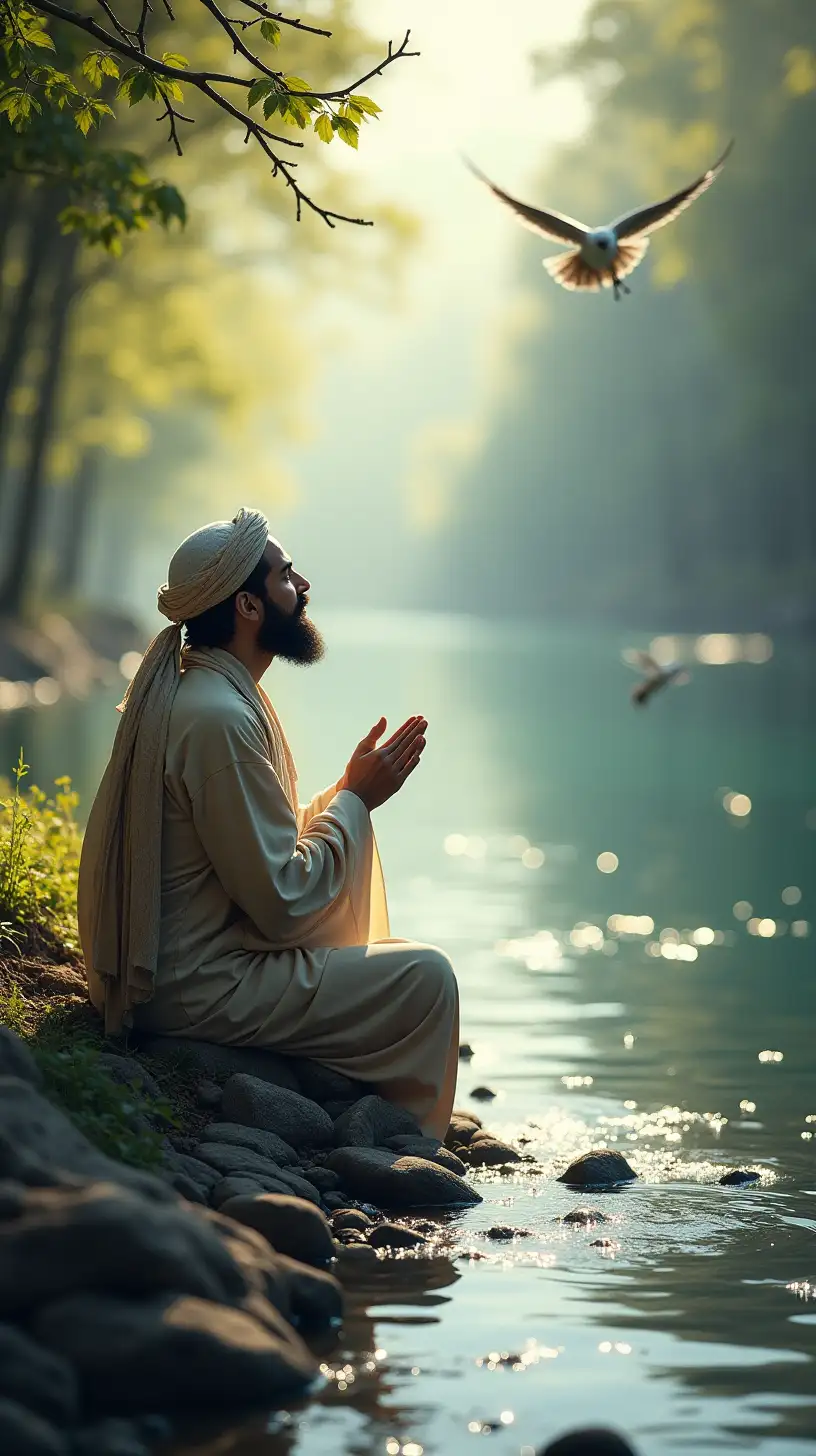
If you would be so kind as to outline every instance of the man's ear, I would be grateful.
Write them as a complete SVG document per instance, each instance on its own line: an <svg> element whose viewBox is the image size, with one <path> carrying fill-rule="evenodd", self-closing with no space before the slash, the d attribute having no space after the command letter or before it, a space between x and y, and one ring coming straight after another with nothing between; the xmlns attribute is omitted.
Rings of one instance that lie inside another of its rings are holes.
<svg viewBox="0 0 816 1456"><path fill-rule="evenodd" d="M249 620L256 620L259 615L259 609L257 599L247 592L239 592L236 598L236 610L239 615Z"/></svg>

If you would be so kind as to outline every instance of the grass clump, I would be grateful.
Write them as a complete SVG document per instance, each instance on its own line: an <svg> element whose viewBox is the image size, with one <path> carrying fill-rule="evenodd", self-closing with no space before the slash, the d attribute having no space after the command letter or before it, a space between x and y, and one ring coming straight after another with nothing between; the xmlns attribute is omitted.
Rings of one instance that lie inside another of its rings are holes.
<svg viewBox="0 0 816 1456"><path fill-rule="evenodd" d="M76 956L78 952L76 902L81 836L75 817L78 798L67 777L56 780L52 798L35 786L24 786L29 770L21 749L9 792L0 801L0 954L46 953Z"/></svg>

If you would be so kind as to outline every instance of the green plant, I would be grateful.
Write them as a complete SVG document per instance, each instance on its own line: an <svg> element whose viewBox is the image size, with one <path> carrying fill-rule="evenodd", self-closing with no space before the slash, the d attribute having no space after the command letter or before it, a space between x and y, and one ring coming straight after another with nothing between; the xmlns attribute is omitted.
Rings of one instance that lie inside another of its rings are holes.
<svg viewBox="0 0 816 1456"><path fill-rule="evenodd" d="M8 992L0 993L0 1025L4 1025L21 1037L25 1037L29 1030L30 1006L15 983Z"/></svg>
<svg viewBox="0 0 816 1456"><path fill-rule="evenodd" d="M55 942L61 951L75 952L77 948L76 897L81 837L74 815L79 800L66 776L55 781L55 795L50 798L38 787L23 788L29 769L21 749L13 774L13 791L0 802L0 935L21 953L23 938L39 950L44 942Z"/></svg>

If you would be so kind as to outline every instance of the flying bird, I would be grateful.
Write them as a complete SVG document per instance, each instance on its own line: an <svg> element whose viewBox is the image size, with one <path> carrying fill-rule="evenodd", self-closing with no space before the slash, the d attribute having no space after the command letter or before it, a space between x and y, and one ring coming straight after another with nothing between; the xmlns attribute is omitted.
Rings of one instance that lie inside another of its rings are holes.
<svg viewBox="0 0 816 1456"><path fill-rule="evenodd" d="M671 684L682 685L690 681L690 676L681 663L675 662L660 665L649 653L633 649L627 649L622 653L623 662L641 673L642 679L633 689L631 695L632 703L638 707L645 706L653 695Z"/></svg>
<svg viewBox="0 0 816 1456"><path fill-rule="evenodd" d="M641 208L601 227L593 228L559 212L541 210L515 199L492 182L472 163L465 159L471 170L519 219L524 226L550 241L573 245L569 251L543 260L543 265L558 284L571 291L599 291L612 286L616 301L621 293L629 294L631 290L623 281L641 262L648 248L650 234L673 220L712 185L725 163L734 145L732 140L718 161L697 180L661 202Z"/></svg>

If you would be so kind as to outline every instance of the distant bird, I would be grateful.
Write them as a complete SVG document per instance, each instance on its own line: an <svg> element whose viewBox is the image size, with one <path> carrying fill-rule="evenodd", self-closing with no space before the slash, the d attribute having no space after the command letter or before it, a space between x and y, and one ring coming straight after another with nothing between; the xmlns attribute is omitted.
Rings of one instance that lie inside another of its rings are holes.
<svg viewBox="0 0 816 1456"><path fill-rule="evenodd" d="M654 694L672 684L682 685L690 681L690 675L681 663L675 662L663 665L658 663L649 653L633 649L626 649L622 655L623 661L642 674L642 680L632 689L631 700L636 707L645 706Z"/></svg>
<svg viewBox="0 0 816 1456"><path fill-rule="evenodd" d="M555 211L543 211L515 199L493 183L470 162L465 159L471 170L507 206L517 215L523 225L550 241L576 245L570 251L543 260L543 265L556 282L570 291L598 291L612 286L615 299L632 291L622 282L641 262L649 246L649 234L673 220L712 184L724 165L734 145L732 140L719 160L696 181L661 202L640 209L602 227L594 228Z"/></svg>

